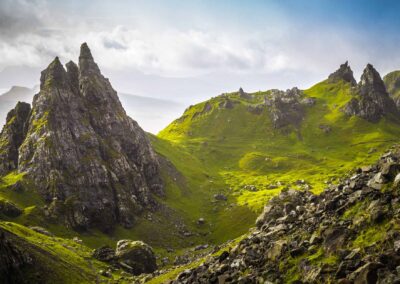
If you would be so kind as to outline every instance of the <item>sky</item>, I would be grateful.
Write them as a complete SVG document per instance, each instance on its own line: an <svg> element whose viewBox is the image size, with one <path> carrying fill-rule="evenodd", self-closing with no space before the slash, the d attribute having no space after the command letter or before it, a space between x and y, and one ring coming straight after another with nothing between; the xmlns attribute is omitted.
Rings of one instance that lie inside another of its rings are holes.
<svg viewBox="0 0 400 284"><path fill-rule="evenodd" d="M382 75L400 68L400 16L400 1L380 0L267 0L261 1L217 0L101 0L72 0L66 1L44 0L0 0L0 90L15 85L33 86L39 82L40 73L56 55L65 63L71 59L77 61L80 43L87 42L102 71L110 80L116 90L121 92L176 101L185 105L196 103L224 92L234 91L242 87L248 92L276 88L285 89L293 87L307 88L324 79L342 63L348 60L358 79L366 63L372 63Z"/></svg>

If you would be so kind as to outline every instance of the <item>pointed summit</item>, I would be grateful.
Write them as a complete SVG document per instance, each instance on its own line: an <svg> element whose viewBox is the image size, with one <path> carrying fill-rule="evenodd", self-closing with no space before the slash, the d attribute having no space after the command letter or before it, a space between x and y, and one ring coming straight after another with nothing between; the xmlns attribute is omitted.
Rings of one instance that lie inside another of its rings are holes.
<svg viewBox="0 0 400 284"><path fill-rule="evenodd" d="M79 68L82 75L85 76L91 74L101 74L100 70L96 63L95 63L92 55L87 43L83 43L80 48L79 64Z"/></svg>
<svg viewBox="0 0 400 284"><path fill-rule="evenodd" d="M355 78L354 80L353 72L350 67L348 63L348 61L344 62L346 63L340 65L339 69L337 70L333 73L329 75L328 80L330 80L332 82L336 82L340 80L351 83L351 85L355 86L357 84Z"/></svg>
<svg viewBox="0 0 400 284"><path fill-rule="evenodd" d="M359 82L360 90L362 95L368 92L373 89L376 92L387 94L386 88L382 79L380 75L372 65L368 63L362 74L360 84Z"/></svg>
<svg viewBox="0 0 400 284"><path fill-rule="evenodd" d="M90 59L93 60L93 57L91 53L90 49L87 44L86 42L85 42L81 44L80 51L80 58Z"/></svg>
<svg viewBox="0 0 400 284"><path fill-rule="evenodd" d="M399 118L399 113L393 100L387 92L383 81L380 75L371 64L368 64L364 70L359 83L357 86L356 96L351 99L346 105L344 109L345 114L358 116L372 122L377 122L384 116L390 115L393 117Z"/></svg>
<svg viewBox="0 0 400 284"><path fill-rule="evenodd" d="M66 78L66 72L58 57L55 57L55 58L49 65L46 69L41 72L41 76L40 81L41 82L40 87L42 89L46 87L51 85L58 86L62 86L65 84Z"/></svg>

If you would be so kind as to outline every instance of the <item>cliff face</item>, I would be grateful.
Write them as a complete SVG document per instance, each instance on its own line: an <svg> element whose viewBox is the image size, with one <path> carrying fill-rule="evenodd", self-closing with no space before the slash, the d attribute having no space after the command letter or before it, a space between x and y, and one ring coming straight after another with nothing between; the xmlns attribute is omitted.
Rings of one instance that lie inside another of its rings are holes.
<svg viewBox="0 0 400 284"><path fill-rule="evenodd" d="M57 57L41 75L40 92L34 97L31 114L28 123L26 137L19 148L18 171L26 173L26 177L33 182L38 191L49 204L47 213L52 216L64 216L68 224L76 229L85 229L89 227L96 227L104 231L112 229L115 224L119 223L126 227L132 227L136 216L144 209L154 208L156 204L151 197L152 193L162 194L164 188L159 175L158 162L155 154L145 133L136 122L127 116L117 96L108 79L103 76L93 58L87 44L82 44L78 67L73 61L68 63L65 70Z"/></svg>

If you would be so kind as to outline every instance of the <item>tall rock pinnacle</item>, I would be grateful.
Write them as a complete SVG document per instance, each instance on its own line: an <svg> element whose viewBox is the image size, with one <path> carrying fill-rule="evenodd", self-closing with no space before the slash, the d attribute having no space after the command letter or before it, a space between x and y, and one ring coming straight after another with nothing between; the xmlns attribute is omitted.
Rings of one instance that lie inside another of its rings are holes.
<svg viewBox="0 0 400 284"><path fill-rule="evenodd" d="M87 44L82 44L79 60L79 67L71 61L66 66L66 71L57 57L42 73L40 91L34 98L31 114L28 119L25 111L21 121L26 121L26 128L18 124L15 131L23 138L15 144L16 149L10 161L10 169L17 169L33 182L35 189L49 204L48 215L65 221L67 225L77 229L98 228L104 231L110 231L117 223L130 228L134 223L136 216L146 209L154 209L157 205L152 195L163 193L163 187L159 172L158 160L145 133L136 122L127 116L117 96L108 79L104 78L93 58ZM11 141L8 134L3 134Z"/></svg>
<svg viewBox="0 0 400 284"><path fill-rule="evenodd" d="M83 43L81 46L80 50L79 63L79 67L81 74L82 75L86 76L92 74L99 74L100 76L100 70L96 63L94 61L93 57L89 48L87 44Z"/></svg>
<svg viewBox="0 0 400 284"><path fill-rule="evenodd" d="M390 97L386 90L384 83L379 74L371 64L368 64L364 70L357 88L357 96L353 97L349 103L345 106L344 110L346 114L358 116L372 122L377 122L384 116L390 116L398 118L399 114L394 101Z"/></svg>

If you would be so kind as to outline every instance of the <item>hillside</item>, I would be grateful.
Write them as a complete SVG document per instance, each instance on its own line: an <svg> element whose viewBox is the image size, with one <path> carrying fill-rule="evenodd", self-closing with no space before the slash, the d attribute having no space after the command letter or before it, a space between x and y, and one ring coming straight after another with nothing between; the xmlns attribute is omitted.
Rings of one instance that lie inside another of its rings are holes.
<svg viewBox="0 0 400 284"><path fill-rule="evenodd" d="M400 105L400 99L399 101L400 95L400 71L393 71L386 75L385 75L383 79L388 92L392 96L396 103L397 107L399 107Z"/></svg>
<svg viewBox="0 0 400 284"><path fill-rule="evenodd" d="M167 204L181 210L182 214L195 222L200 217L205 218L210 226L209 240L216 243L236 237L245 232L267 201L285 188L308 189L317 194L354 168L374 162L385 149L397 141L400 134L398 115L393 113L393 101L387 99L392 105L388 114L373 122L359 116L346 114L346 110L352 101L360 96L359 88L352 77L351 69L345 64L326 80L302 91L295 88L285 92L274 90L253 93L237 92L223 94L205 102L189 107L180 118L176 120L152 139L156 151L169 160L184 177L184 187L167 186ZM215 194L222 194L227 197L227 202L215 200ZM378 75L371 86L377 83L381 90L383 83ZM377 76L376 72L368 67L365 74ZM275 101L282 96L282 101ZM347 72L351 72L349 80ZM383 93L384 98L389 96Z"/></svg>
<svg viewBox="0 0 400 284"><path fill-rule="evenodd" d="M180 267L154 279L149 283L317 283L352 283L356 284L375 283L398 283L400 279L398 268L400 264L399 211L399 183L400 179L399 148L395 147L382 156L376 164L358 169L319 195L315 195L307 190L285 190L267 204L256 222L257 227L253 229L244 237L228 244L212 254L208 254L188 265ZM167 279L177 279L170 282L163 282Z"/></svg>
<svg viewBox="0 0 400 284"><path fill-rule="evenodd" d="M400 133L400 115L378 72L368 63L358 84L347 62L325 80L305 90L294 88L284 91L273 89L249 94L240 88L237 92L225 93L186 109L183 115L174 121L157 135L146 134L135 121L129 117L123 105L135 104L136 109L145 114L146 105L153 109L161 109L170 102L123 95L118 96L95 62L87 45L83 43L78 65L71 61L64 67L57 57L42 73L40 90L31 104L19 103L7 114L7 121L0 135L0 225L4 241L0 246L11 258L0 259L1 263L20 263L17 268L8 265L3 275L12 269L30 277L37 277L38 271L47 270L55 263L55 274L41 278L27 278L34 282L64 279L64 283L91 282L106 278L132 281L132 274L153 272L158 267L170 272L156 271L151 277L161 274L156 283L175 277L182 269L197 266L208 253L218 254L232 247L245 237L268 201L286 193L325 196L324 190L338 183L354 169L375 162L384 151L398 141ZM126 249L139 250L146 267L133 260L138 256L130 252L122 256L120 251ZM65 277L67 269L77 271L71 278ZM34 258L38 265L32 265L28 258ZM139 276L140 281L148 276Z"/></svg>

